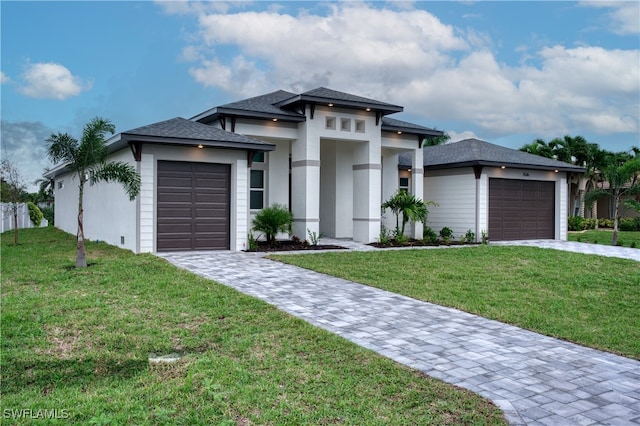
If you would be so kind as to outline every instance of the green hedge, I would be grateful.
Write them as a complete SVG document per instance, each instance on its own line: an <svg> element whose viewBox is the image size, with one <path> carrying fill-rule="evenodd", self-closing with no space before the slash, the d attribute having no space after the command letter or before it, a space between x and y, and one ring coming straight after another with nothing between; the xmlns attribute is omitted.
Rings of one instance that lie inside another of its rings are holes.
<svg viewBox="0 0 640 426"><path fill-rule="evenodd" d="M568 227L569 231L578 231L591 229L595 229L596 219L592 218L584 218L577 216L572 216L568 218ZM619 221L619 229L623 231L640 231L640 216L635 218L621 218ZM614 224L613 219L598 219L598 228L613 228Z"/></svg>

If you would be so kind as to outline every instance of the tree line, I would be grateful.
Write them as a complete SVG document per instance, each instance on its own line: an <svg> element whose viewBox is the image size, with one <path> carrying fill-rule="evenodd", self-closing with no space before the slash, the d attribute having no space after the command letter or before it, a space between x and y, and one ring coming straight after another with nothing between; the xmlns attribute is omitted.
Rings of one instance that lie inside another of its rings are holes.
<svg viewBox="0 0 640 426"><path fill-rule="evenodd" d="M556 138L548 142L538 139L520 148L521 151L573 164L585 168L586 172L580 179L584 180L585 191L582 201L584 207L593 210L596 202L603 198L610 198L613 203L614 228L612 245L616 245L618 238L618 223L624 209L629 208L640 212L640 147L633 147L627 152L613 152L603 149L596 143L591 143L581 136L573 137L566 135L562 138Z"/></svg>

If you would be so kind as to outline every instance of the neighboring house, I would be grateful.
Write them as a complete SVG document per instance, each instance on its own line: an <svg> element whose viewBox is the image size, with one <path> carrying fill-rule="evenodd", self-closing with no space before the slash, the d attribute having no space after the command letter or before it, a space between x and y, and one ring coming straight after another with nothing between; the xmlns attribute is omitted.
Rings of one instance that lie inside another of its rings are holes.
<svg viewBox="0 0 640 426"><path fill-rule="evenodd" d="M425 138L442 136L444 132L388 117L402 111L403 107L324 88L318 88L301 94L279 91L212 108L190 119L176 118L123 132L109 139L110 160L125 161L135 166L142 177L141 192L135 201L129 201L119 184L103 184L85 188L84 230L87 239L104 241L138 252L227 249L242 250L247 248L252 218L262 208L278 203L290 207L294 217L293 234L305 240L310 232L371 243L379 238L382 220L388 228L394 226L393 218L382 215L380 204L402 187L422 198L439 201L440 207L431 209L430 224L433 229L448 225L458 233L488 229L492 239L513 239L511 212L513 208L511 199L515 193L521 213L515 221L529 223L533 217L544 216L551 226L535 219L536 227L552 227L552 231L535 233L536 238L566 239L567 173L581 173L581 168L477 141L476 145L486 148L479 151L463 142L443 146L423 148ZM70 233L76 233L78 187L62 164L46 175L55 180L55 208L56 226ZM510 188L514 181L528 192L528 183L543 181L540 197L552 197L552 208L543 211L536 200L529 206L522 193ZM410 229L411 237L422 238L422 224L417 224ZM517 237L532 238L529 234L521 233Z"/></svg>
<svg viewBox="0 0 640 426"><path fill-rule="evenodd" d="M305 240L309 232L370 243L379 237L381 221L381 203L397 190L399 179L398 158L401 153L408 154L414 167L412 186L418 194L422 193L422 144L425 138L443 135L441 131L387 117L391 114L403 111L403 107L324 88L318 88L301 94L279 91L213 108L188 120L177 118L120 133L108 141L112 160L125 161L135 165L142 178L141 194L131 203L118 184L103 184L85 188L84 228L87 239L105 241L138 252L223 249L241 250L247 247L252 215L264 207L277 203L289 206L294 216L294 234ZM61 165L46 175L55 179L56 226L70 233L76 233L78 185ZM415 226L414 237L422 237L422 226Z"/></svg>
<svg viewBox="0 0 640 426"><path fill-rule="evenodd" d="M458 142L424 148L424 169L423 199L435 201L438 205L429 207L430 212L427 223L436 232L446 226L451 228L456 236L464 235L467 230L472 230L478 240L484 230L491 241L534 239L567 239L568 195L573 176L586 172L583 168L555 160L499 146L475 139L468 139ZM404 153L400 158L401 178L410 176L412 165Z"/></svg>

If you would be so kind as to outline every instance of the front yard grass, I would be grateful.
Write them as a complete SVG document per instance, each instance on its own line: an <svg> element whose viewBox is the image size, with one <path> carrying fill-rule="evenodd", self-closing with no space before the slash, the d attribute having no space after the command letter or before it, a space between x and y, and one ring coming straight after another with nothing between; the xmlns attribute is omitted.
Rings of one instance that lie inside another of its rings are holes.
<svg viewBox="0 0 640 426"><path fill-rule="evenodd" d="M441 305L452 307L558 338L640 359L640 263L634 261L529 247L476 246L463 248L311 254L307 255L274 255L270 257L281 261Z"/></svg>
<svg viewBox="0 0 640 426"><path fill-rule="evenodd" d="M611 245L613 233L613 230L609 229L600 229L596 230L590 230L575 232L568 232L568 240L573 241L606 245ZM631 247L640 249L640 231L619 231L618 245L626 247Z"/></svg>
<svg viewBox="0 0 640 426"><path fill-rule="evenodd" d="M476 424L506 424L498 408L477 395L433 379L299 320L261 301L179 269L152 255L139 255L100 243L87 243L89 268L74 270L75 238L52 228L20 230L20 244L14 247L9 233L2 236L1 271L1 377L2 411L6 424L38 424L48 415L47 424L111 424L152 425L347 424L357 425ZM149 365L149 353L163 355L176 352L184 355L179 362L168 365Z"/></svg>

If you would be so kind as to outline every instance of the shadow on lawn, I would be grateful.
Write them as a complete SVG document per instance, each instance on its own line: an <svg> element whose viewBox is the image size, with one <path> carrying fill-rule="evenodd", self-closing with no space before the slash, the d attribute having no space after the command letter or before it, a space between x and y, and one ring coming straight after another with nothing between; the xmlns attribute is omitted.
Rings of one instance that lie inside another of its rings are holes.
<svg viewBox="0 0 640 426"><path fill-rule="evenodd" d="M3 363L2 384L1 389L2 393L16 392L23 391L27 388L40 388L44 395L59 386L67 387L74 386L82 386L93 383L97 380L118 378L127 379L134 377L144 371L148 370L149 366L147 358L141 359L129 359L121 360L109 358L99 359L39 359L31 361L16 361L4 356Z"/></svg>

